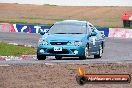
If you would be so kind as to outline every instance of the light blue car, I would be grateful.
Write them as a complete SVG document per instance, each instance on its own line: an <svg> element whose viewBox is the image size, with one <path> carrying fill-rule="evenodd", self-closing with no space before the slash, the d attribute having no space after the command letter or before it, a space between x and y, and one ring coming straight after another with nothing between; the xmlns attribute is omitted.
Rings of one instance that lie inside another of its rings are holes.
<svg viewBox="0 0 132 88"><path fill-rule="evenodd" d="M41 31L40 34L43 35L39 40L38 45L37 52L37 56L38 60L45 60L46 58L46 56L56 56L54 57L58 60L62 59L62 57L79 57L81 59L85 59L89 57L90 55L94 55L94 58L101 58L102 56L103 51L104 47L104 37L105 37L103 33L99 31L90 23L86 21L70 20L65 20L63 21L57 22L53 24L53 25L47 32Z"/></svg>

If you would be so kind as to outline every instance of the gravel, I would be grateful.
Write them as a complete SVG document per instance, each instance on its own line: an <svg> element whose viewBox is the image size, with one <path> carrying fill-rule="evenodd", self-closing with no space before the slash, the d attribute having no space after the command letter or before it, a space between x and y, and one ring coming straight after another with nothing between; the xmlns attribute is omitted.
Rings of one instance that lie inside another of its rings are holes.
<svg viewBox="0 0 132 88"><path fill-rule="evenodd" d="M4 66L0 66L0 88L132 88L132 83L124 84L85 84L84 86L80 86L76 81L75 76L79 74L78 73L77 68L80 67L85 69L88 75L89 74L132 74L132 64L123 64L119 63L121 64L96 64L78 65L68 65L50 64L45 64L27 65L16 65Z"/></svg>

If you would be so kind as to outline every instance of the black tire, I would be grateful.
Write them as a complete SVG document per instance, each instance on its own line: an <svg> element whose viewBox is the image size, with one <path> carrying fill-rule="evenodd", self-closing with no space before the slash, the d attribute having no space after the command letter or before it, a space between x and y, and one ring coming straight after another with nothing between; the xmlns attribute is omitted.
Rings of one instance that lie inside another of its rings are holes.
<svg viewBox="0 0 132 88"><path fill-rule="evenodd" d="M40 60L45 60L46 58L46 56L44 55L37 55L37 59Z"/></svg>
<svg viewBox="0 0 132 88"><path fill-rule="evenodd" d="M86 45L84 53L84 55L79 57L79 59L83 60L88 58L89 56L89 47L90 46Z"/></svg>
<svg viewBox="0 0 132 88"><path fill-rule="evenodd" d="M87 58L85 56L81 56L80 55L79 60L85 60Z"/></svg>
<svg viewBox="0 0 132 88"><path fill-rule="evenodd" d="M103 47L101 46L100 45L99 54L98 55L94 55L94 58L101 58L102 56L103 51Z"/></svg>
<svg viewBox="0 0 132 88"><path fill-rule="evenodd" d="M100 58L102 57L98 55L94 55L94 58Z"/></svg>
<svg viewBox="0 0 132 88"><path fill-rule="evenodd" d="M61 60L62 58L62 56L55 56L56 60Z"/></svg>

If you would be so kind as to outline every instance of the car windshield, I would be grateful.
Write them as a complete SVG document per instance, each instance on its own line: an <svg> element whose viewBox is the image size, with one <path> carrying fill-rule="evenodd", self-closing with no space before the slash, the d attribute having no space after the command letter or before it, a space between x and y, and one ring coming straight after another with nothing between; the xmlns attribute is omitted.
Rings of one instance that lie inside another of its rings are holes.
<svg viewBox="0 0 132 88"><path fill-rule="evenodd" d="M48 33L51 34L86 34L86 26L84 25L70 24L54 24L50 29Z"/></svg>

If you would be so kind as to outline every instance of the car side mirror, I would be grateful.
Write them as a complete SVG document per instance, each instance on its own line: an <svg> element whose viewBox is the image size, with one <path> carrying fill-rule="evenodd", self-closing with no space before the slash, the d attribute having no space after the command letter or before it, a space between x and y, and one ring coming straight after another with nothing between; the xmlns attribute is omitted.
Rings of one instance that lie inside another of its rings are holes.
<svg viewBox="0 0 132 88"><path fill-rule="evenodd" d="M40 30L40 34L43 35L47 33L49 29L43 29L45 30Z"/></svg>
<svg viewBox="0 0 132 88"><path fill-rule="evenodd" d="M100 32L103 38L105 37L104 32L100 31L102 32Z"/></svg>
<svg viewBox="0 0 132 88"><path fill-rule="evenodd" d="M91 35L92 36L96 36L98 34L96 32L92 32Z"/></svg>
<svg viewBox="0 0 132 88"><path fill-rule="evenodd" d="M42 35L44 35L46 33L42 30L41 29L39 33Z"/></svg>
<svg viewBox="0 0 132 88"><path fill-rule="evenodd" d="M99 33L103 34L105 33L101 32Z"/></svg>

